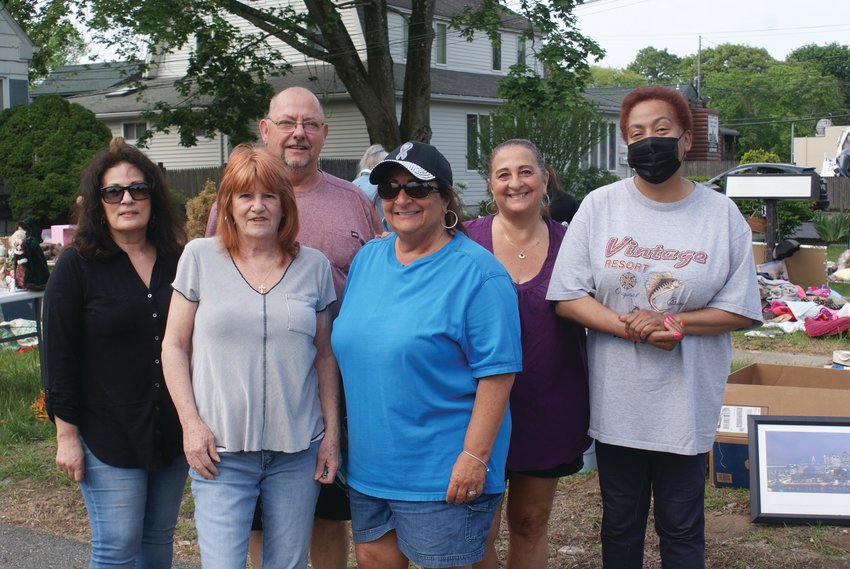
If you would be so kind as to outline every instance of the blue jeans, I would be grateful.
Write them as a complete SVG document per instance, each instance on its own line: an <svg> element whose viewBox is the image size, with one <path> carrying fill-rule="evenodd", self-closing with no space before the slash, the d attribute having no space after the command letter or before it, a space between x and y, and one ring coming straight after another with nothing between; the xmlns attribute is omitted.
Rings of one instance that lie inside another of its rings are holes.
<svg viewBox="0 0 850 569"><path fill-rule="evenodd" d="M601 532L603 567L619 569L639 569L643 567L644 541L651 495L654 499L655 530L659 537L662 569L705 569L704 510L704 493L707 453L690 456L609 445L596 441L596 452L600 486L603 502L603 514Z"/></svg>
<svg viewBox="0 0 850 569"><path fill-rule="evenodd" d="M195 506L195 519L203 569L244 569L247 557L249 533L258 496L262 499L263 513L263 566L278 569L302 569L306 567L315 507L320 485L314 478L319 442L315 442L306 450L296 453L269 452L219 452L221 462L216 464L219 474L213 481L202 478L190 468Z"/></svg>
<svg viewBox="0 0 850 569"><path fill-rule="evenodd" d="M108 465L98 460L83 441L85 460L85 476L80 485L86 503L91 529L91 558L89 569L112 568L158 569L171 567L173 551L173 536L188 469L184 456L178 456L169 466L154 472L133 468L121 468Z"/></svg>

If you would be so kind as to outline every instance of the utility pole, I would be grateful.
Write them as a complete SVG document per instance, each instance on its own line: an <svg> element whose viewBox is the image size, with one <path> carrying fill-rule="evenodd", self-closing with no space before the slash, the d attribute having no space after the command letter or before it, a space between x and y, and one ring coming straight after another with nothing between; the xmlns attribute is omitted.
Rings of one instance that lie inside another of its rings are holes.
<svg viewBox="0 0 850 569"><path fill-rule="evenodd" d="M794 165L794 142L795 128L795 124L792 120L791 125L791 129L790 152L790 163Z"/></svg>
<svg viewBox="0 0 850 569"><path fill-rule="evenodd" d="M701 89L701 34L698 38L698 64L696 81L696 85L695 85L697 97L699 99L701 99L700 93Z"/></svg>

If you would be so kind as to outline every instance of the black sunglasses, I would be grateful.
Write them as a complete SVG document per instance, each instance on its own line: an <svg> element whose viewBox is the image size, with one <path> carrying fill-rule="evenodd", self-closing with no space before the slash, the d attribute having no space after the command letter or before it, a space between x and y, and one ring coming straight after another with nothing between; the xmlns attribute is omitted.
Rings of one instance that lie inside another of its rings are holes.
<svg viewBox="0 0 850 569"><path fill-rule="evenodd" d="M381 199L387 200L391 200L396 198L403 188L410 198L417 199L421 199L426 197L433 192L439 192L439 188L424 182L412 181L402 184L387 181L377 184L377 192Z"/></svg>
<svg viewBox="0 0 850 569"><path fill-rule="evenodd" d="M128 192L133 200L140 201L146 200L150 198L150 188L148 184L143 182L138 182L125 186L114 185L102 188L100 190L102 200L106 203L114 204L121 202L124 196L124 191Z"/></svg>

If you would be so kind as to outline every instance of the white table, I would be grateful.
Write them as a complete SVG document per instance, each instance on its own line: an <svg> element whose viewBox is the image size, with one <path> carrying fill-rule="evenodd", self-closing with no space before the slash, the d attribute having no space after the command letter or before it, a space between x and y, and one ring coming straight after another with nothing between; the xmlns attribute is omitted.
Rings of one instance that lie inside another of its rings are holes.
<svg viewBox="0 0 850 569"><path fill-rule="evenodd" d="M9 292L5 287L0 287L0 306L7 304L32 301L34 304L34 316L36 324L36 333L32 333L23 335L0 339L0 343L2 343L35 336L41 341L41 306L44 295L44 291L29 291Z"/></svg>

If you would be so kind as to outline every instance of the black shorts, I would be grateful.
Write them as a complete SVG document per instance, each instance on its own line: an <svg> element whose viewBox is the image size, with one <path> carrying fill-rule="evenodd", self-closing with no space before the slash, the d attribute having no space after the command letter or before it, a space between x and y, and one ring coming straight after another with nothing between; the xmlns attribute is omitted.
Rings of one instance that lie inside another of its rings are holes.
<svg viewBox="0 0 850 569"><path fill-rule="evenodd" d="M561 464L549 469L526 471L511 471L507 469L505 471L506 480L509 480L513 474L523 475L529 477L550 479L553 478L558 478L574 474L580 471L584 467L583 454L580 454L577 458L570 462Z"/></svg>
<svg viewBox="0 0 850 569"><path fill-rule="evenodd" d="M333 484L327 485L321 485L320 491L315 511L315 517L327 520L338 521L344 521L351 520L351 512L349 499L347 489L341 481L337 479Z"/></svg>

